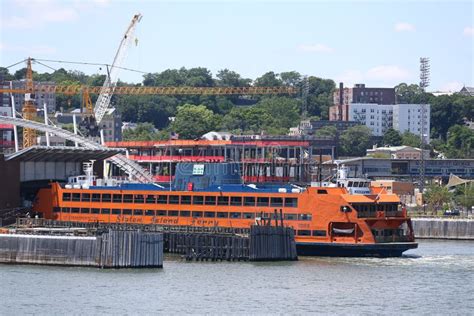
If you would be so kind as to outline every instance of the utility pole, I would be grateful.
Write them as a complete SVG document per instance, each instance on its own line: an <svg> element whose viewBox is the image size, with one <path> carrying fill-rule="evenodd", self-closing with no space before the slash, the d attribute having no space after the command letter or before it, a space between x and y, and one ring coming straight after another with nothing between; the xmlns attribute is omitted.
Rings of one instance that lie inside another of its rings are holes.
<svg viewBox="0 0 474 316"><path fill-rule="evenodd" d="M425 57L420 57L420 87L422 92L421 113L420 143L421 155L420 159L419 178L419 185L420 193L423 193L425 184L425 163L424 150L426 139L427 134L430 131L426 131L426 104L424 96L425 90L429 85L430 67L429 62L429 58Z"/></svg>
<svg viewBox="0 0 474 316"><path fill-rule="evenodd" d="M303 79L302 99L302 119L305 120L307 119L308 111L308 101L309 89L309 85L308 76L305 75Z"/></svg>

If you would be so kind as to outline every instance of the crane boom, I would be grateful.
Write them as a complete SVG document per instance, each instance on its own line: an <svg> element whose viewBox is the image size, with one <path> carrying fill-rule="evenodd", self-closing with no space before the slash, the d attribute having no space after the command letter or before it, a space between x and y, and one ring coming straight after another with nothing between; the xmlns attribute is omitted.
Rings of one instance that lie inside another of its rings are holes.
<svg viewBox="0 0 474 316"><path fill-rule="evenodd" d="M94 109L95 117L97 123L100 123L110 103L110 100L114 92L118 79L119 68L122 64L126 56L127 51L133 40L133 36L137 23L141 21L142 15L137 13L133 18L124 35L121 41L113 62L109 70L105 81L101 90Z"/></svg>
<svg viewBox="0 0 474 316"><path fill-rule="evenodd" d="M179 87L169 86L121 86L113 88L106 88L99 86L73 85L35 85L33 90L38 93L51 93L71 95L82 93L86 90L91 94L97 94L104 90L109 93L135 95L251 95L286 94L294 94L298 93L298 89L293 87L284 86L278 87L259 87L255 86L245 87L193 87L183 86ZM0 93L25 93L24 89L7 89L0 88Z"/></svg>

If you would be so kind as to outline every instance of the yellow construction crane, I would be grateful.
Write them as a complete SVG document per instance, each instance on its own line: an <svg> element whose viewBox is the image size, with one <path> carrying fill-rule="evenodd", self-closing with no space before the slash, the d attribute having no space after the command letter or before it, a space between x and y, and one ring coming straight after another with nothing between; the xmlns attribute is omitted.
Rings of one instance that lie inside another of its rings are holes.
<svg viewBox="0 0 474 316"><path fill-rule="evenodd" d="M139 95L254 95L277 94L295 94L299 91L293 87L258 87L254 86L244 87L188 87L184 86L180 87L166 86L167 87L151 86L120 86L114 88L113 93L116 94ZM34 85L33 91L40 93L51 93L71 95L82 93L86 91L90 94L99 94L103 88L102 86L72 85ZM0 89L0 92L7 93L22 93L26 91L22 89L10 89Z"/></svg>
<svg viewBox="0 0 474 316"><path fill-rule="evenodd" d="M25 95L25 101L22 110L22 115L24 119L31 120L35 120L37 115L37 111L36 107L34 103L34 91L32 71L31 58L27 58L26 81L26 87L24 91ZM23 148L27 148L36 144L36 130L28 128L23 128Z"/></svg>
<svg viewBox="0 0 474 316"><path fill-rule="evenodd" d="M82 104L86 111L86 120L85 124L94 124L94 107L90 98L90 94L111 93L122 95L258 95L281 94L295 94L299 91L293 87L257 87L253 86L245 87L168 87L146 86L127 86L111 87L109 92L102 86L70 85L48 85L34 84L32 74L31 58L27 58L26 85L25 89L20 89L0 88L0 93L8 93L25 94L25 102L22 111L24 119L35 120L37 112L34 102L34 97L35 93L52 93L69 95L82 94ZM24 128L23 135L23 148L27 148L36 144L36 131L32 129Z"/></svg>

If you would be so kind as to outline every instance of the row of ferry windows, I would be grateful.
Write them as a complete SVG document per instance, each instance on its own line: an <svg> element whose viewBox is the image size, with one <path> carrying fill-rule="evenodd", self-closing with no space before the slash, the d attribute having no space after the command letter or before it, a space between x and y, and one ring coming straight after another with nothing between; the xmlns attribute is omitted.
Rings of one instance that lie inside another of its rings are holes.
<svg viewBox="0 0 474 316"><path fill-rule="evenodd" d="M192 204L197 205L221 205L242 206L283 207L297 207L298 202L297 198L267 197L213 196L169 195L152 195L130 194L124 194L74 193L63 193L63 201L86 202L97 202L128 203L141 204L139 203L156 204L179 204L188 205Z"/></svg>
<svg viewBox="0 0 474 316"><path fill-rule="evenodd" d="M210 218L232 218L237 219L241 218L246 219L253 219L262 215L261 213L245 212L224 212L202 211L190 211L182 210L184 211L172 210L140 210L136 209L134 210L130 209L88 208L76 208L62 207L64 208L55 207L52 212L90 214L104 214L121 215L150 216L191 217L199 218L203 217ZM284 214L284 219L288 220L312 221L312 214ZM275 218L274 214L268 213L264 213L263 216L267 218Z"/></svg>

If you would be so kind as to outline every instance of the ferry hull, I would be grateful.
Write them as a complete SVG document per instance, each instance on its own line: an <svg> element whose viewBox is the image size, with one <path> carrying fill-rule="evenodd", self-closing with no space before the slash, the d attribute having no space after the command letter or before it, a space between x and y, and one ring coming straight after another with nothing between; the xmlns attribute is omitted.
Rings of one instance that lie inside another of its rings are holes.
<svg viewBox="0 0 474 316"><path fill-rule="evenodd" d="M298 256L323 256L346 257L400 257L406 251L410 249L416 249L419 245L415 242L401 242L397 243L389 243L367 244L346 244L324 243L296 243L297 251Z"/></svg>

